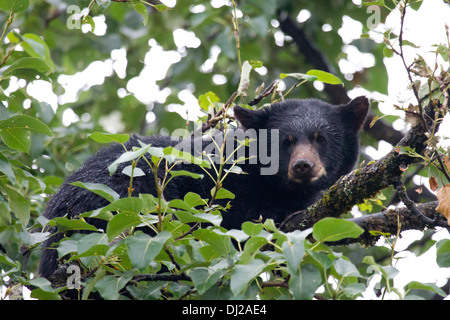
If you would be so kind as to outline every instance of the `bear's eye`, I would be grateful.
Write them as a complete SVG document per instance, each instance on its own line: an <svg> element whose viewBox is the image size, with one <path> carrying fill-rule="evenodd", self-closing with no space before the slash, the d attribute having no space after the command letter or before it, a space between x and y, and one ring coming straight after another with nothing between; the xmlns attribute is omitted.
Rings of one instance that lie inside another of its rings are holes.
<svg viewBox="0 0 450 320"><path fill-rule="evenodd" d="M322 144L326 142L326 140L325 136L319 133L317 133L316 136L316 142L320 144Z"/></svg>
<svg viewBox="0 0 450 320"><path fill-rule="evenodd" d="M282 143L283 147L288 147L295 143L295 138L292 136L288 136L288 137L284 139Z"/></svg>

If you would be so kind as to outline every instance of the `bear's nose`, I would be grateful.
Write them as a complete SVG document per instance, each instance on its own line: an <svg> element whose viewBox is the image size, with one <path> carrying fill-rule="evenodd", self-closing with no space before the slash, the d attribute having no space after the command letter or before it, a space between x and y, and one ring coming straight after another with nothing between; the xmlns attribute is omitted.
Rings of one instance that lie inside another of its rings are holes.
<svg viewBox="0 0 450 320"><path fill-rule="evenodd" d="M298 176L305 176L310 174L315 164L308 159L298 159L294 161L293 165L293 169L294 173Z"/></svg>

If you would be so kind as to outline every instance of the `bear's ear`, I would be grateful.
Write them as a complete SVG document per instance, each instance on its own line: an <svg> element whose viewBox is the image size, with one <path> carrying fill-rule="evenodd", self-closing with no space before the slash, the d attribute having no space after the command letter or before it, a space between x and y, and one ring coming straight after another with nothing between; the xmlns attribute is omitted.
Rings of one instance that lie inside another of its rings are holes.
<svg viewBox="0 0 450 320"><path fill-rule="evenodd" d="M342 106L342 110L343 118L346 122L349 127L356 131L360 129L363 125L367 116L368 112L370 106L369 101L365 96L359 96L350 101L347 105Z"/></svg>
<svg viewBox="0 0 450 320"><path fill-rule="evenodd" d="M236 106L233 108L235 119L239 121L241 125L245 130L248 129L258 129L262 127L264 121L265 115L264 117L265 114L263 110L253 110L244 108L239 106Z"/></svg>

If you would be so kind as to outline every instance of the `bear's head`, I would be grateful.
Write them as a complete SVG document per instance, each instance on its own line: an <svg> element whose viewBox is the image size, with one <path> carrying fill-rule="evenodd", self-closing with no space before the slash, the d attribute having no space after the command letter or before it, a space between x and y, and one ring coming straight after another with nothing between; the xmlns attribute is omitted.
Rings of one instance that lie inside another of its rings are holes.
<svg viewBox="0 0 450 320"><path fill-rule="evenodd" d="M262 142L266 143L265 152L269 152L270 158L278 160L277 169L273 174L279 179L279 184L282 189L301 189L310 188L316 190L322 190L328 188L341 176L352 170L358 157L359 149L358 131L363 124L369 110L369 100L361 95L345 105L332 105L317 99L298 100L294 99L276 103L268 107L257 110L248 109L238 106L234 107L234 114L244 130L254 129L257 133L259 148L257 157L261 157L261 146ZM258 160L259 166L267 165L260 159Z"/></svg>

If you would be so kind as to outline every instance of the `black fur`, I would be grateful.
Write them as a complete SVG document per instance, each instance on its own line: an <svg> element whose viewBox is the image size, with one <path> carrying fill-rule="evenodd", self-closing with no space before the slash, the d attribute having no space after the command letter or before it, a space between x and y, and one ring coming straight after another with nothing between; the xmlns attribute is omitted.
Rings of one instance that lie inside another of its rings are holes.
<svg viewBox="0 0 450 320"><path fill-rule="evenodd" d="M271 218L279 223L291 212L305 208L315 201L321 191L329 187L341 176L351 171L358 156L358 137L357 132L363 123L369 107L368 100L364 97L358 97L346 105L333 106L317 99L299 100L288 100L257 111L235 107L235 115L244 129L279 129L279 154L278 169L275 175L261 175L261 168L265 167L258 158L257 164L242 163L238 165L248 174L229 174L222 186L235 194L235 199L231 201L231 208L223 213L223 227L228 228L240 228L242 223L246 221ZM122 164L114 175L110 176L107 167L125 151L121 145L116 144L102 150L86 161L82 167L70 176L48 203L43 215L49 219L67 215L72 216L106 206L109 202L94 193L68 184L76 181L101 183L110 187L122 197L128 197L129 177L121 173L123 167L129 164ZM299 183L290 179L288 174L292 151L296 145L308 145L317 153L326 173L312 182ZM210 190L214 185L210 178L206 176L202 179L194 179L184 176L174 178L163 192L166 200L181 198L188 192L194 192L206 199L211 199ZM148 193L155 194L156 190L149 167L142 159L137 165L147 174L142 177L135 177L133 181L134 190L133 195ZM131 150L132 146L139 146L139 140L155 147L176 146L180 141L161 136L139 137L133 135L126 144L127 150ZM45 277L50 276L57 267L57 250L43 250L39 273ZM182 163L177 166L176 170L187 170L193 172L204 173L197 165ZM61 241L62 236L58 234L45 241L44 248ZM104 222L99 220L96 227L105 228ZM320 142L314 140L319 133L321 137ZM209 144L207 140L203 145L202 150ZM53 227L50 232L57 231ZM188 145L194 141L187 141Z"/></svg>

